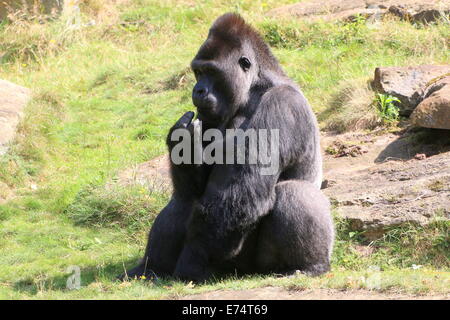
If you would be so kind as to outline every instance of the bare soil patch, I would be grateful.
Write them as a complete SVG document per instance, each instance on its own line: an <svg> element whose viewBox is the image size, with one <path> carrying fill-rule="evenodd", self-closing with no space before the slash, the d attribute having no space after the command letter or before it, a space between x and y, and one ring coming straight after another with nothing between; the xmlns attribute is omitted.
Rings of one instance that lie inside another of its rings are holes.
<svg viewBox="0 0 450 320"><path fill-rule="evenodd" d="M278 287L266 287L246 290L235 290L213 291L200 294L186 296L181 298L183 300L407 300L411 299L418 300L446 300L450 299L449 295L412 295L396 293L382 293L374 291L364 290L348 290L326 289L310 289L298 291L299 290L290 290Z"/></svg>
<svg viewBox="0 0 450 320"><path fill-rule="evenodd" d="M346 142L351 145L361 145L366 152L346 157L336 157L336 155L324 154L324 178L328 180L328 187L323 190L337 208L339 214L350 221L350 227L355 231L363 231L365 236L369 241L381 237L387 228L409 223L416 224L425 224L437 216L446 219L450 219L450 131L442 130L423 130L401 134L386 134L382 135L359 133L350 133L339 135L324 134L322 138L323 150L339 141Z"/></svg>

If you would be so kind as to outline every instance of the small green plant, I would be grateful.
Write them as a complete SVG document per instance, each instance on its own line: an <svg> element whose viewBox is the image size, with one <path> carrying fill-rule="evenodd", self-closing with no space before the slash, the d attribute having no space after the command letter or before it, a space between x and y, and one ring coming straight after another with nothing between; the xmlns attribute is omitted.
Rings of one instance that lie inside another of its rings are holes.
<svg viewBox="0 0 450 320"><path fill-rule="evenodd" d="M134 139L137 140L145 140L151 137L152 136L152 132L151 129L147 128L140 128L134 135Z"/></svg>
<svg viewBox="0 0 450 320"><path fill-rule="evenodd" d="M395 104L400 103L399 99L391 95L383 94L378 93L375 102L377 109L380 118L387 122L393 122L398 120L399 116L399 107Z"/></svg>
<svg viewBox="0 0 450 320"><path fill-rule="evenodd" d="M271 46L279 48L297 48L302 46L302 39L301 34L299 30L292 26L284 26L273 23L265 23L261 25L262 31L265 39Z"/></svg>

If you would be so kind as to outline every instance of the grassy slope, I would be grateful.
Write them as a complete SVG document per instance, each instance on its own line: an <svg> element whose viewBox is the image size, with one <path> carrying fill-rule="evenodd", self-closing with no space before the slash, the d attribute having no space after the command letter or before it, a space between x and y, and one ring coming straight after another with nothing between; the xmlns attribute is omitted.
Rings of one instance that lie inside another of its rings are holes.
<svg viewBox="0 0 450 320"><path fill-rule="evenodd" d="M315 279L300 277L289 279L261 278L229 279L195 287L175 282L148 283L139 281L116 284L114 277L141 256L145 243L145 235L153 217L167 201L167 196L141 189L125 190L110 190L103 185L120 169L149 159L164 152L164 136L171 124L184 110L191 110L190 91L193 80L186 68L207 33L208 27L215 17L226 11L238 11L262 31L287 71L302 87L323 124L340 127L350 118L366 113L366 104L358 110L345 108L352 103L334 103L341 89L370 79L375 66L446 62L450 60L448 47L449 27L441 24L423 28L396 21L387 22L378 29L371 29L360 23L348 25L308 24L297 21L272 21L264 18L264 11L279 5L280 1L235 1L209 0L197 5L192 1L135 0L108 13L115 18L106 18L96 25L73 31L68 30L62 20L44 24L20 22L0 26L0 77L32 88L34 96L18 138L9 155L0 160L0 180L16 190L17 198L0 206L0 298L158 298L212 289L251 287L270 284L291 287L366 287L362 279L371 265L382 266L382 289L408 290L413 292L448 291L449 284L448 243L449 224L441 221L425 230L409 229L393 230L390 236L373 245L375 251L369 258L358 252L358 237L345 231L345 224L339 223L339 235L331 274ZM71 265L81 266L82 289L74 291L66 290L67 268ZM91 7L86 9L91 15L102 1L89 1ZM413 264L424 265L420 270L410 270Z"/></svg>

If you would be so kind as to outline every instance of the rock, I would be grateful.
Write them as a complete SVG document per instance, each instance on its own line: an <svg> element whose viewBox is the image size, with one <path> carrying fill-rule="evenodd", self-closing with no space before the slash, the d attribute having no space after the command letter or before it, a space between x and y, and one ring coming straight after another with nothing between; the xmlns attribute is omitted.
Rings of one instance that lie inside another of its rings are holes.
<svg viewBox="0 0 450 320"><path fill-rule="evenodd" d="M417 23L428 23L433 22L446 17L450 14L450 10L446 10L428 9L429 10L424 10L417 13L411 18L411 21Z"/></svg>
<svg viewBox="0 0 450 320"><path fill-rule="evenodd" d="M423 89L430 81L448 73L450 73L450 65L424 65L420 66L398 67L379 67L375 69L374 79L372 83L373 88L381 93L392 95L400 99L401 103L400 110L400 114L404 116L409 116L416 107L423 99Z"/></svg>
<svg viewBox="0 0 450 320"><path fill-rule="evenodd" d="M366 8L366 1L362 0L343 1L339 0L331 0L327 1L323 0L316 0L314 1L308 1L285 6L271 10L268 15L277 16L281 16L286 15L300 17L315 15L325 15L350 10L357 8Z"/></svg>
<svg viewBox="0 0 450 320"><path fill-rule="evenodd" d="M311 0L280 7L269 11L268 15L274 17L283 17L288 16L311 20L326 20L331 21L336 20L353 21L356 16L362 16L366 18L370 18L368 22L372 20L378 21L387 13L397 16L404 20L415 22L426 23L434 21L439 18L444 16L450 12L450 4L448 1L434 0L328 0Z"/></svg>
<svg viewBox="0 0 450 320"><path fill-rule="evenodd" d="M426 158L426 154L421 153L417 153L414 157L414 159L419 160L425 160Z"/></svg>
<svg viewBox="0 0 450 320"><path fill-rule="evenodd" d="M412 20L412 13L402 6L393 5L388 8L388 12L393 15L398 17L403 20L408 20L408 21Z"/></svg>
<svg viewBox="0 0 450 320"><path fill-rule="evenodd" d="M299 18L315 21L316 20L353 22L356 21L357 17L362 17L371 22L380 20L386 10L379 6L374 6L366 7L365 2L363 1L312 1L310 2L304 2L280 8L280 10L276 9L268 13L271 16L293 16Z"/></svg>
<svg viewBox="0 0 450 320"><path fill-rule="evenodd" d="M328 21L334 21L353 22L361 17L365 18L367 24L378 24L388 14L396 16L403 20L415 23L429 23L450 15L450 1L432 0L328 0L309 0L293 4L284 6L270 10L267 15L271 17L294 17L309 21L323 20Z"/></svg>
<svg viewBox="0 0 450 320"><path fill-rule="evenodd" d="M23 115L23 110L30 98L30 90L12 83L4 80L0 80L0 156L6 152L8 145L14 137L16 132L16 128Z"/></svg>
<svg viewBox="0 0 450 320"><path fill-rule="evenodd" d="M355 22L362 17L369 23L373 23L381 21L383 17L385 11L378 7L374 8L355 9L343 11L329 16L328 19L331 20L341 20L345 22Z"/></svg>
<svg viewBox="0 0 450 320"><path fill-rule="evenodd" d="M432 84L425 94L425 98L417 107L411 115L411 120L414 125L429 128L446 129L450 129L450 75Z"/></svg>
<svg viewBox="0 0 450 320"><path fill-rule="evenodd" d="M389 7L388 12L389 13L398 17L403 20L409 21L415 23L430 23L436 21L449 15L450 11L450 5L436 3L434 7L426 6L419 7L414 10L401 5L393 5Z"/></svg>

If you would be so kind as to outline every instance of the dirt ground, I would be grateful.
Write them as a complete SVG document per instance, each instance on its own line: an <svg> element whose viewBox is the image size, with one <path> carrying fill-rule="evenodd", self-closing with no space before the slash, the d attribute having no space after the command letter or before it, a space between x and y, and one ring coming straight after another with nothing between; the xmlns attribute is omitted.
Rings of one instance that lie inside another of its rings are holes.
<svg viewBox="0 0 450 320"><path fill-rule="evenodd" d="M341 135L322 134L321 144L324 151L324 178L328 183L328 187L322 190L337 208L339 214L349 220L354 231L364 231L364 235L369 241L381 236L386 228L408 223L419 224L425 224L438 215L448 219L450 214L450 130L428 130L424 129L416 132L379 134L375 133L349 133ZM337 141L347 146L348 151L358 146L364 151L360 154L338 157L325 152Z"/></svg>
<svg viewBox="0 0 450 320"><path fill-rule="evenodd" d="M411 299L418 300L446 300L450 299L450 295L411 295L392 293L380 293L375 291L363 290L348 290L326 289L309 289L300 291L296 290L289 290L277 287L266 287L257 289L239 290L213 291L205 293L183 297L182 300L407 300Z"/></svg>

